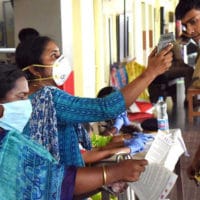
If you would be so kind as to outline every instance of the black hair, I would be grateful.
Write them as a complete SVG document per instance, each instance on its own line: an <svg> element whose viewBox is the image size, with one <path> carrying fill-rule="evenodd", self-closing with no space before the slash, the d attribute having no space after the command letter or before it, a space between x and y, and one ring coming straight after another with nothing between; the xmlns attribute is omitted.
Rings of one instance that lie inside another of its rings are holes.
<svg viewBox="0 0 200 200"><path fill-rule="evenodd" d="M115 87L111 86L108 86L104 87L98 92L97 97L100 98L106 97L108 95L112 93L117 91L118 89ZM121 132L124 133L129 133L131 134L135 132L141 132L141 129L137 126L132 124L132 125L127 126L123 125L121 128ZM111 129L109 128L113 127L115 120L116 119L112 119L104 121L107 123L105 127L107 128L105 129Z"/></svg>
<svg viewBox="0 0 200 200"><path fill-rule="evenodd" d="M26 40L31 38L38 37L40 35L38 31L36 29L32 28L31 28L27 27L29 28L24 28L20 30L18 34L18 39L19 37L20 42L22 42Z"/></svg>
<svg viewBox="0 0 200 200"><path fill-rule="evenodd" d="M177 20L181 20L186 14L188 12L193 9L200 10L200 1L198 0L180 0L176 7L175 11L175 15Z"/></svg>
<svg viewBox="0 0 200 200"><path fill-rule="evenodd" d="M15 57L16 63L19 68L23 70L26 67L35 64L43 64L41 60L41 57L44 50L49 41L53 41L52 39L46 36L39 36L31 39L30 38L18 44L17 49L16 47ZM27 76L28 80L34 79L35 77L28 71L30 70L26 70L25 72ZM42 68L41 69L42 71Z"/></svg>
<svg viewBox="0 0 200 200"><path fill-rule="evenodd" d="M22 77L25 77L25 75L16 65L12 64L10 64L0 63L0 100L4 99L9 91L15 87L15 84L18 79Z"/></svg>
<svg viewBox="0 0 200 200"><path fill-rule="evenodd" d="M118 90L114 87L110 86L107 86L103 88L98 92L97 96L98 98L102 98Z"/></svg>

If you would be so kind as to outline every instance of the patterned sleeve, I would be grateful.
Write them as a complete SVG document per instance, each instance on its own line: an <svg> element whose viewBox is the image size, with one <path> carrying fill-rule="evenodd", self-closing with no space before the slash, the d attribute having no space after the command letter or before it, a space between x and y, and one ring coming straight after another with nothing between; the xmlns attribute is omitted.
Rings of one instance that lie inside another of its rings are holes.
<svg viewBox="0 0 200 200"><path fill-rule="evenodd" d="M74 184L75 176L75 169L67 168L67 169L62 165L58 164L58 162L53 158L49 152L38 144L28 139L21 134L15 131L13 132L9 132L3 140L4 142L0 146L0 166L1 170L0 177L0 199L13 199L11 200L20 199L24 199L57 200L61 198L62 192L62 186L63 182L67 181L65 195L73 196L73 192Z"/></svg>
<svg viewBox="0 0 200 200"><path fill-rule="evenodd" d="M118 115L126 110L125 103L123 96L120 91L117 91L111 94L104 98L83 98L72 96L65 92L61 90L54 90L54 101L58 118L62 121L68 121L68 123L79 123L90 122L101 121L113 118L116 118Z"/></svg>

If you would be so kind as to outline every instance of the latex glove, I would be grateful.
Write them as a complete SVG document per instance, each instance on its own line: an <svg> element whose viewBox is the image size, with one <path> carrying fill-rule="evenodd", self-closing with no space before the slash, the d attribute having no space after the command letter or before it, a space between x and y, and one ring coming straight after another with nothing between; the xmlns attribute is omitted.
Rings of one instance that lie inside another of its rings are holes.
<svg viewBox="0 0 200 200"><path fill-rule="evenodd" d="M128 118L127 113L126 111L124 112L119 115L118 116L115 121L114 125L113 125L116 129L117 127L118 133L119 131L123 125L127 126L131 124L131 123Z"/></svg>
<svg viewBox="0 0 200 200"><path fill-rule="evenodd" d="M126 111L121 114L124 121L124 125L127 126L131 124L130 120L128 118L127 112Z"/></svg>
<svg viewBox="0 0 200 200"><path fill-rule="evenodd" d="M117 130L119 133L119 131L123 125L124 124L124 120L122 114L118 115L113 126L118 129Z"/></svg>
<svg viewBox="0 0 200 200"><path fill-rule="evenodd" d="M146 134L141 132L138 132L134 133L134 136L142 139L145 143L150 140L154 140L154 136L150 135L152 134Z"/></svg>
<svg viewBox="0 0 200 200"><path fill-rule="evenodd" d="M133 138L132 138L128 140L124 140L124 146L129 147L130 149L130 154L132 155L137 153L143 150L145 145L145 141L141 138L137 137Z"/></svg>

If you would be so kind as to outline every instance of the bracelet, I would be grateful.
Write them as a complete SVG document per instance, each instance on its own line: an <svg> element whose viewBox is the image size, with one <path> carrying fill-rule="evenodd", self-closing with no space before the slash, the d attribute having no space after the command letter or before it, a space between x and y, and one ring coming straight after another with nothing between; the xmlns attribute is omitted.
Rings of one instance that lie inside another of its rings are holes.
<svg viewBox="0 0 200 200"><path fill-rule="evenodd" d="M103 185L106 185L107 179L106 167L104 166L102 166L103 174Z"/></svg>

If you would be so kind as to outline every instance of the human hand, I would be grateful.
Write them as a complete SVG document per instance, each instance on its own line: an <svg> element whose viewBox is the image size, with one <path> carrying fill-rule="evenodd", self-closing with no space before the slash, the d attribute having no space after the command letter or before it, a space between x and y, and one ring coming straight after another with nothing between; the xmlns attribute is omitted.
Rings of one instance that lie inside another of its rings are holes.
<svg viewBox="0 0 200 200"><path fill-rule="evenodd" d="M135 131L134 136L142 139L145 143L150 140L154 140L154 138L151 134L147 134L140 132L136 132Z"/></svg>
<svg viewBox="0 0 200 200"><path fill-rule="evenodd" d="M163 73L169 69L172 64L173 56L172 50L173 46L174 45L170 44L168 46L158 53L157 52L157 47L152 51L148 58L148 64L146 72L147 72L147 75L150 74L156 77L157 76Z"/></svg>
<svg viewBox="0 0 200 200"><path fill-rule="evenodd" d="M117 182L116 182L109 184L105 186L103 186L104 189L110 193L114 195L118 195L123 192L128 188L128 184L127 182L119 181Z"/></svg>
<svg viewBox="0 0 200 200"><path fill-rule="evenodd" d="M198 172L199 174L200 168L200 160L196 159L194 159L191 165L188 167L187 172L188 176L190 179L194 179L194 177Z"/></svg>
<svg viewBox="0 0 200 200"><path fill-rule="evenodd" d="M194 179L195 174L196 172L195 168L191 165L190 165L187 170L187 172L189 179Z"/></svg>
<svg viewBox="0 0 200 200"><path fill-rule="evenodd" d="M115 194L119 194L125 191L126 191L127 187L128 189L128 184L125 182L119 181L121 182L116 182L111 185L112 190Z"/></svg>
<svg viewBox="0 0 200 200"><path fill-rule="evenodd" d="M117 165L119 166L120 170L119 172L121 176L120 180L125 181L131 182L136 181L138 181L141 173L145 171L145 167L148 163L146 159L139 160L127 159L129 160L124 160L120 161ZM124 173L120 173L120 172L124 171L122 172Z"/></svg>
<svg viewBox="0 0 200 200"><path fill-rule="evenodd" d="M131 124L131 123L128 118L127 113L126 111L124 112L119 115L118 116L115 121L114 125L113 126L119 131L124 124L126 126Z"/></svg>
<svg viewBox="0 0 200 200"><path fill-rule="evenodd" d="M128 111L126 111L121 114L121 115L123 119L125 127L126 126L127 126L131 124L131 123L128 117L127 112Z"/></svg>
<svg viewBox="0 0 200 200"><path fill-rule="evenodd" d="M147 141L152 140L155 138L152 135L140 133L134 133L134 136L136 136L128 140L124 140L124 145L130 148L131 154L134 154L143 150L145 145Z"/></svg>
<svg viewBox="0 0 200 200"><path fill-rule="evenodd" d="M136 137L128 140L124 140L124 146L129 147L130 149L130 154L132 154L132 155L139 152L143 150L145 145L145 141L142 140L144 139Z"/></svg>

